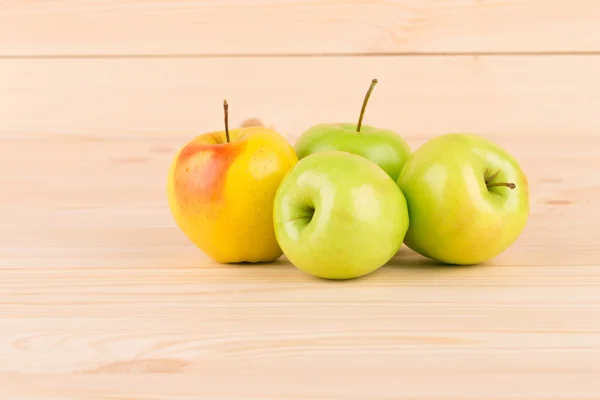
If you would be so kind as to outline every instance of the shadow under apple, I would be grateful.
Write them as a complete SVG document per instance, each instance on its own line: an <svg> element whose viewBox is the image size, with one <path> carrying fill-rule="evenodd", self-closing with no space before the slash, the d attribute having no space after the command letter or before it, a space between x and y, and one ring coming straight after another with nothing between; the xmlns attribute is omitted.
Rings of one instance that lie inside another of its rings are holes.
<svg viewBox="0 0 600 400"><path fill-rule="evenodd" d="M481 268L486 266L488 264L484 263L467 265L453 264L449 264L425 257L413 251L404 244L396 254L383 268L390 267L408 269L418 269L420 270L429 269L435 272L442 270L448 270Z"/></svg>

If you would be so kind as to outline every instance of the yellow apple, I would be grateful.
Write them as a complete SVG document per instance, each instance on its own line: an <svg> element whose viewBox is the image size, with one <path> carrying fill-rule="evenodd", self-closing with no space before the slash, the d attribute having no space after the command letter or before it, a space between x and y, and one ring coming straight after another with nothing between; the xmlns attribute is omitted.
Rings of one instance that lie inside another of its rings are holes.
<svg viewBox="0 0 600 400"><path fill-rule="evenodd" d="M282 254L274 233L273 214L273 200L280 183L289 170L297 163L297 157L291 144L281 135L272 129L260 126L243 127L229 130L227 120L228 105L225 100L225 130L205 133L193 138L178 151L169 167L167 187L169 207L176 223L186 236L204 253L219 263L270 262L279 258Z"/></svg>

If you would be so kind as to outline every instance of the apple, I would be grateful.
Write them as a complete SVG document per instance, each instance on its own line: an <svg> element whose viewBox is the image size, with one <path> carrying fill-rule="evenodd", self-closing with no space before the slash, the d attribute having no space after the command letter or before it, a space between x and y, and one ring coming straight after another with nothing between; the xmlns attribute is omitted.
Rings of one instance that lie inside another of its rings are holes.
<svg viewBox="0 0 600 400"><path fill-rule="evenodd" d="M298 161L293 147L284 137L272 129L259 126L246 127L228 130L228 104L224 101L225 130L204 133L193 138L178 151L172 162L168 172L167 187L169 207L176 223L186 236L207 255L220 263L271 262L283 255L274 234L273 215L273 201L276 190L285 175Z"/></svg>
<svg viewBox="0 0 600 400"><path fill-rule="evenodd" d="M367 103L372 91L377 83L377 79L373 79L364 99L358 123L320 123L309 128L302 133L294 146L299 160L316 152L335 150L345 151L365 157L379 166L395 181L398 177L403 166L412 152L407 142L398 134L390 130L364 125L362 123Z"/></svg>
<svg viewBox="0 0 600 400"><path fill-rule="evenodd" d="M468 265L480 264L502 253L518 238L524 229L529 215L529 199L527 178L515 158L497 144L479 135L464 133L451 133L436 137L428 141L415 151L404 167L397 182L407 201L410 223L405 239L405 244L417 253L445 264Z"/></svg>
<svg viewBox="0 0 600 400"><path fill-rule="evenodd" d="M387 263L397 252L401 246L409 223L407 206L404 196L396 184L380 167L363 157L347 152L334 150L311 154L298 162L283 180L275 195L274 204L274 222L276 238L288 260L299 269L317 277L329 279L352 279L371 273Z"/></svg>

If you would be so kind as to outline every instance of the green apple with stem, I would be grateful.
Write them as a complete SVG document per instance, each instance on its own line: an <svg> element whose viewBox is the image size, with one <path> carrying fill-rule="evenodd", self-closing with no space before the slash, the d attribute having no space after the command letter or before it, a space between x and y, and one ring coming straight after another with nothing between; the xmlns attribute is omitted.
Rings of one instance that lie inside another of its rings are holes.
<svg viewBox="0 0 600 400"><path fill-rule="evenodd" d="M274 199L274 223L276 238L287 259L299 269L315 276L328 279L352 279L371 273L387 263L397 252L401 246L409 223L406 201L396 183L377 165L360 156L346 152L333 150L315 153L301 159L280 184Z"/></svg>
<svg viewBox="0 0 600 400"><path fill-rule="evenodd" d="M408 247L424 256L446 264L473 265L487 261L509 248L525 228L529 213L529 198L527 178L516 159L496 143L480 135L464 133L443 134L430 140L416 150L404 167L397 182L407 201L410 223L404 242Z"/></svg>
<svg viewBox="0 0 600 400"><path fill-rule="evenodd" d="M363 156L381 167L392 179L396 180L404 164L412 152L410 147L402 136L388 129L378 128L373 126L363 125L363 119L368 101L373 90L378 81L373 79L364 99L360 113L358 123L321 123L313 126L304 131L294 145L298 159L302 159L312 153L334 150L344 151Z"/></svg>

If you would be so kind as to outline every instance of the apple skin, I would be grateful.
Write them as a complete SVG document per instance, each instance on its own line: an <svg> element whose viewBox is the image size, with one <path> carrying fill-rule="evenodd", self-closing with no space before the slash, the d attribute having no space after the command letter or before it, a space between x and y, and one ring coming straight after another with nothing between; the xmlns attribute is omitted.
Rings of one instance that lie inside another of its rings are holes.
<svg viewBox="0 0 600 400"><path fill-rule="evenodd" d="M358 155L340 151L326 151L312 154L301 159L283 180L275 195L274 206L274 220L276 237L288 260L299 269L317 277L329 279L352 279L371 273L387 263L401 247L409 222L406 202L402 193L393 180L377 165Z"/></svg>
<svg viewBox="0 0 600 400"><path fill-rule="evenodd" d="M219 263L272 262L283 254L276 240L273 224L273 200L278 186L285 175L298 161L293 148L283 136L271 129L258 126L230 130L230 143L226 139L225 132L210 132L195 137L181 148L174 157L168 172L167 189L169 206L176 223L186 236L201 250Z"/></svg>
<svg viewBox="0 0 600 400"><path fill-rule="evenodd" d="M406 161L412 153L410 146L400 135L390 130L378 128L366 125L361 125L361 131L357 133L357 124L349 123L321 123L313 126L303 132L296 142L295 149L299 160L313 153L333 150L346 151L366 158L378 165L395 181L396 181Z"/></svg>
<svg viewBox="0 0 600 400"><path fill-rule="evenodd" d="M474 265L482 263L502 253L517 239L525 228L529 213L529 196L527 179L515 158L497 144L479 135L467 133L450 133L433 138L416 150L405 165L397 182L407 201L410 218L410 224L405 239L405 244L417 253L445 264L464 265ZM486 183L513 183L517 186L513 189L503 186L487 187Z"/></svg>

